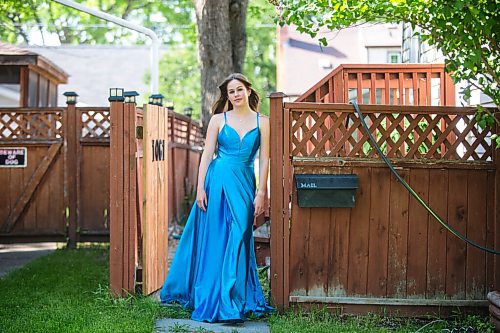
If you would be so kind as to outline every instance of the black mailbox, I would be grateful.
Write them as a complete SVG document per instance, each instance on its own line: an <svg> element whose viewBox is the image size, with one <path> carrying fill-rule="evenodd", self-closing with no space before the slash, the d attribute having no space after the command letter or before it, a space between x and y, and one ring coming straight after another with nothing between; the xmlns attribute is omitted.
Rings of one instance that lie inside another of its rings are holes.
<svg viewBox="0 0 500 333"><path fill-rule="evenodd" d="M329 175L323 174L319 175L309 174L295 174L297 194L298 207L354 207L355 203L355 193L358 186L358 176L354 174L333 174Z"/></svg>

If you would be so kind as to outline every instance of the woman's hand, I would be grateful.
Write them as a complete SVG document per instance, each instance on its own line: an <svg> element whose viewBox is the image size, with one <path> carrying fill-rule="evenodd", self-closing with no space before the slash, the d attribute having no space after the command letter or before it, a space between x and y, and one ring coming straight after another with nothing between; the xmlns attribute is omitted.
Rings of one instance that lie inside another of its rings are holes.
<svg viewBox="0 0 500 333"><path fill-rule="evenodd" d="M255 198L254 201L254 205L255 209L254 212L254 216L258 216L264 212L265 208L265 195L262 193L258 193Z"/></svg>
<svg viewBox="0 0 500 333"><path fill-rule="evenodd" d="M207 203L207 198L205 190L203 188L199 188L198 190L197 188L196 202L197 206L202 210L205 212L206 211Z"/></svg>

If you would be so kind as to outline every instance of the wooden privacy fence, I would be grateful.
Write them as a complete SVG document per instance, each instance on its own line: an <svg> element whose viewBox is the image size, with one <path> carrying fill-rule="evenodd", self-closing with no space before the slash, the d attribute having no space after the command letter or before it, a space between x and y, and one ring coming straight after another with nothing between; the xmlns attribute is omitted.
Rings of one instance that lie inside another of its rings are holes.
<svg viewBox="0 0 500 333"><path fill-rule="evenodd" d="M168 132L170 138L168 148L169 163L170 167L173 171L169 173L169 184L172 185L168 188L169 194L169 211L170 221L181 222L185 217L189 211L190 205L194 202L195 188L197 180L198 168L201 156L203 141L203 136L201 126L198 122L194 122L191 118L169 110L168 115Z"/></svg>
<svg viewBox="0 0 500 333"><path fill-rule="evenodd" d="M0 168L0 182L7 190L0 193L0 242L33 241L68 241L72 247L78 242L95 241L109 241L109 208L110 130L111 124L109 107L78 107L71 104L63 108L0 108L0 149L7 153L12 148L26 148L27 167L16 167ZM184 201L197 177L196 172L201 154L202 137L199 123L189 118L170 111L168 128L176 128L168 142L170 156L174 151L176 158L169 160L177 164L171 165L169 177L171 183L175 178L176 183L169 188L169 220L180 220L186 209ZM142 109L136 109L137 123L141 122ZM138 140L137 144L142 147Z"/></svg>
<svg viewBox="0 0 500 333"><path fill-rule="evenodd" d="M18 241L68 241L73 246L79 241L98 241L107 239L109 223L108 219L109 195L109 108L81 108L70 105L66 108L43 108L39 109L19 108L0 108L0 150L15 147L26 148L27 163L26 167L12 168L0 168L0 182L6 190L0 193L0 240L9 242Z"/></svg>
<svg viewBox="0 0 500 333"><path fill-rule="evenodd" d="M362 104L409 105L455 106L455 89L451 78L444 70L444 64L342 64L297 99L296 102L339 103L347 103L353 99Z"/></svg>
<svg viewBox="0 0 500 333"><path fill-rule="evenodd" d="M500 288L500 258L474 248L447 232L398 182L370 144L352 105L316 103L283 103L283 94L271 95L271 288L274 299L279 308L297 304L323 303L342 311L355 312L388 309L415 314L437 312L447 307L482 307L487 305L486 292ZM370 131L405 181L442 217L456 230L482 245L499 250L500 246L500 182L498 172L500 153L492 148L490 129L479 129L472 108L375 105L360 105ZM297 192L293 180L295 174L356 174L359 178L359 187L356 191L355 208L300 208L297 203Z"/></svg>

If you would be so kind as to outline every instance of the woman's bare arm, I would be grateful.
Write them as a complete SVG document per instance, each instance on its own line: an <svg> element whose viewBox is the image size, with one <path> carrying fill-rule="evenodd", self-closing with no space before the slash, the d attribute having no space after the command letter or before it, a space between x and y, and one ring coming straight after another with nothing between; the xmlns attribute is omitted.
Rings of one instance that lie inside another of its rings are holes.
<svg viewBox="0 0 500 333"><path fill-rule="evenodd" d="M260 117L260 140L259 171L259 184L255 200L254 199L255 211L255 215L261 214L264 210L265 198L267 191L267 181L269 168L270 130L269 118L265 117Z"/></svg>
<svg viewBox="0 0 500 333"><path fill-rule="evenodd" d="M220 122L220 115L214 115L211 119L208 126L205 142L205 146L201 157L198 174L197 195L196 201L198 205L201 209L205 211L207 203L206 195L204 189L204 184L207 170L210 163L212 161L217 141L217 137L219 132Z"/></svg>

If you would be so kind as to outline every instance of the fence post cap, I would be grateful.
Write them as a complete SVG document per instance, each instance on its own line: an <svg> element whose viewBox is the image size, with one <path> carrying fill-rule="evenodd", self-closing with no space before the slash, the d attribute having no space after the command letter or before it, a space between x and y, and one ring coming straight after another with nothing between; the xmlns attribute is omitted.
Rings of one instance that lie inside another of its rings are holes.
<svg viewBox="0 0 500 333"><path fill-rule="evenodd" d="M285 93L281 92L273 92L268 95L269 98L283 98L288 96Z"/></svg>

